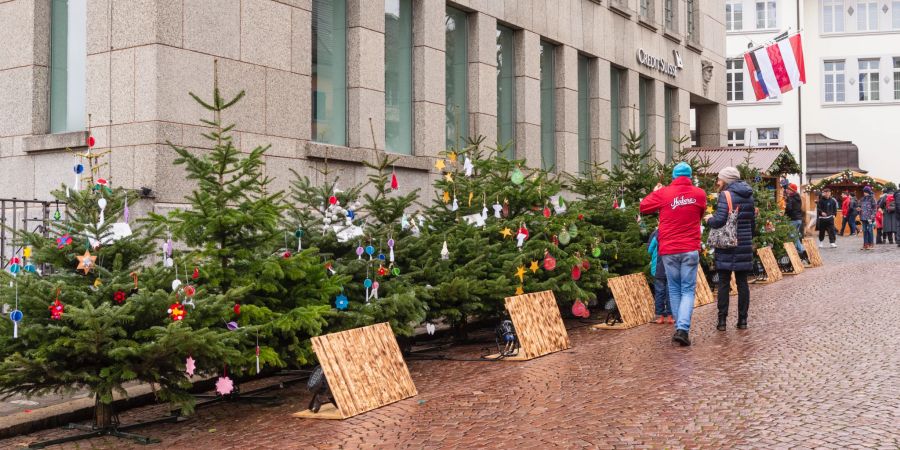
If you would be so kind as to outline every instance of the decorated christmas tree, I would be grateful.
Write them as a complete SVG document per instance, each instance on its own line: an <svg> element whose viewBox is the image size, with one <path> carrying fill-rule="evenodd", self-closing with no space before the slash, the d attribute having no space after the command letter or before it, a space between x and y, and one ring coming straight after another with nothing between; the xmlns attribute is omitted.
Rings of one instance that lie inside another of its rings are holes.
<svg viewBox="0 0 900 450"><path fill-rule="evenodd" d="M772 247L774 255L778 258L787 254L782 244L786 242L793 242L796 231L788 218L784 216L783 211L776 199L774 181L765 179L759 170L750 165L751 152L748 152L744 162L737 167L741 174L741 178L751 185L757 210L756 228L753 242L757 249L767 246Z"/></svg>

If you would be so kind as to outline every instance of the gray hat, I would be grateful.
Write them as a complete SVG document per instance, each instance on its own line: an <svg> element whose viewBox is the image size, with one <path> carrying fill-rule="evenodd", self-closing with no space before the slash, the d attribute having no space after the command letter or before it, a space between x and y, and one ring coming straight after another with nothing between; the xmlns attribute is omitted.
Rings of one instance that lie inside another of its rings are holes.
<svg viewBox="0 0 900 450"><path fill-rule="evenodd" d="M730 184L740 179L740 174L737 168L733 167L726 167L721 170L718 175L718 178L722 180L727 184Z"/></svg>

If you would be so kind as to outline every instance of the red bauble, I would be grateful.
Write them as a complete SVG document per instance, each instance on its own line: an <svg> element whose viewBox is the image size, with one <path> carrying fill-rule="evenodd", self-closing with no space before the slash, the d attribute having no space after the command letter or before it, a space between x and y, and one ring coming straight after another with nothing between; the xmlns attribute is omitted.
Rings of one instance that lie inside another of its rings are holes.
<svg viewBox="0 0 900 450"><path fill-rule="evenodd" d="M61 320L64 310L65 306L61 303L59 299L56 299L48 308L51 314L51 319L56 320Z"/></svg>
<svg viewBox="0 0 900 450"><path fill-rule="evenodd" d="M550 271L554 270L556 266L556 260L547 252L545 252L545 255L543 263L545 270Z"/></svg>
<svg viewBox="0 0 900 450"><path fill-rule="evenodd" d="M550 208L545 206L543 210L543 214L545 218L549 218L551 215L551 213Z"/></svg>
<svg viewBox="0 0 900 450"><path fill-rule="evenodd" d="M572 312L574 316L579 317L585 318L589 317L589 312L586 306L582 303L580 299L577 299L572 307Z"/></svg>
<svg viewBox="0 0 900 450"><path fill-rule="evenodd" d="M188 297L191 297L195 295L196 291L194 286L189 285L184 287L184 295Z"/></svg>
<svg viewBox="0 0 900 450"><path fill-rule="evenodd" d="M589 270L591 266L590 265L589 261L586 259L582 261L582 269L585 271Z"/></svg>
<svg viewBox="0 0 900 450"><path fill-rule="evenodd" d="M290 251L285 251L282 256L283 256L284 259L288 259L291 258L292 255Z"/></svg>
<svg viewBox="0 0 900 450"><path fill-rule="evenodd" d="M196 280L197 279L198 279L200 275L199 268L196 268L195 266L195 268L192 275L192 279Z"/></svg>
<svg viewBox="0 0 900 450"><path fill-rule="evenodd" d="M87 140L87 143L88 147L94 147L95 143L95 139L93 136L89 136Z"/></svg>
<svg viewBox="0 0 900 450"><path fill-rule="evenodd" d="M581 271L578 265L574 265L572 268L571 275L572 279L575 281L579 280L581 276Z"/></svg>
<svg viewBox="0 0 900 450"><path fill-rule="evenodd" d="M233 308L233 310L236 315L240 315L241 309L241 305L239 304L235 304Z"/></svg>
<svg viewBox="0 0 900 450"><path fill-rule="evenodd" d="M114 293L114 300L118 303L120 304L124 302L126 298L126 295L124 291L120 290L119 290Z"/></svg>
<svg viewBox="0 0 900 450"><path fill-rule="evenodd" d="M338 200L337 197L332 195L332 196L329 197L329 204L333 205L337 204Z"/></svg>
<svg viewBox="0 0 900 450"><path fill-rule="evenodd" d="M582 214L578 214L578 220L584 220L584 215Z"/></svg>

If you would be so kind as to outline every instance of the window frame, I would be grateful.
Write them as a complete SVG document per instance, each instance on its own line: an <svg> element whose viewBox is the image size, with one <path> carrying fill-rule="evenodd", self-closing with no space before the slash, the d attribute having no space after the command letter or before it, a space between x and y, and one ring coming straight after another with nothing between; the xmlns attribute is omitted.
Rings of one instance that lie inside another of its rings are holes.
<svg viewBox="0 0 900 450"><path fill-rule="evenodd" d="M385 54L384 58L385 66L384 138L386 152L408 155L414 155L414 103L413 90L415 65L413 59L413 26L415 2L411 0L384 0L385 18L387 14L388 2L398 2L398 10L401 14L398 24L398 32L403 33L404 43L409 42L408 52L400 53L404 46L400 45L390 51L397 51L398 60L394 63L388 62L390 44L388 39L389 29L385 21ZM401 68L407 57L409 65L408 77L405 81L398 70L397 83L394 92L399 113L397 123L397 139L395 143L390 142L388 114L388 108L393 106L388 100L390 95L388 71L394 67ZM405 11L409 14L408 25L402 16ZM408 103L408 108L403 109L404 103ZM402 145L408 143L408 149Z"/></svg>
<svg viewBox="0 0 900 450"><path fill-rule="evenodd" d="M503 155L509 159L514 159L516 155L515 143L516 131L516 62L515 29L502 23L497 23L495 36L497 41L498 53L497 80L497 139L500 145L508 145ZM508 96L502 94L502 79L509 79L508 85L510 92ZM505 115L509 116L508 129L505 129L503 121ZM508 64L509 69L506 75L502 64L505 60ZM508 38L508 52L506 46L502 46L501 39ZM503 100L509 100L506 105ZM504 135L509 135L506 140Z"/></svg>
<svg viewBox="0 0 900 450"><path fill-rule="evenodd" d="M540 52L539 56L540 64L540 110L541 120L540 124L541 138L540 146L541 150L541 166L544 170L556 172L558 168L556 150L556 92L557 86L556 73L556 53L559 46L546 40L540 40Z"/></svg>
<svg viewBox="0 0 900 450"><path fill-rule="evenodd" d="M592 144L592 129L591 124L593 120L592 109L591 81L594 64L595 59L587 55L578 53L578 63L577 61L578 93L577 115L578 119L578 141L579 173L585 175L590 173L593 158L591 150Z"/></svg>
<svg viewBox="0 0 900 450"><path fill-rule="evenodd" d="M342 77L343 86L342 93L336 95L333 90L331 96L343 96L343 101L337 103L343 103L343 129L339 139L319 138L318 134L320 123L324 125L328 124L327 120L318 120L319 116L318 112L319 106L317 97L321 91L317 90L319 74L316 55L318 51L315 45L311 46L310 53L311 68L310 85L311 96L310 101L311 110L310 125L310 140L314 142L339 146L348 146L348 87L347 80L348 54L346 50L347 40L347 17L346 0L341 0L343 4L343 12L344 24L342 37L344 52L343 64ZM317 42L315 29L317 24L316 19L316 6L320 0L313 0L310 5L311 9L310 25L311 29L311 39ZM333 9L334 1L327 0L323 3L329 3ZM333 85L333 80L329 80L329 85Z"/></svg>
<svg viewBox="0 0 900 450"><path fill-rule="evenodd" d="M823 103L830 104L838 104L846 102L846 60L827 60L823 61ZM834 89L830 92L832 95L832 100L828 100L829 90L829 86ZM829 64L833 66L830 69Z"/></svg>
<svg viewBox="0 0 900 450"><path fill-rule="evenodd" d="M677 12L677 0L663 0L664 5L663 18L664 30L670 33L678 33Z"/></svg>
<svg viewBox="0 0 900 450"><path fill-rule="evenodd" d="M725 4L726 10L725 20L726 32L735 32L743 30L743 2L740 0L727 0Z"/></svg>
<svg viewBox="0 0 900 450"><path fill-rule="evenodd" d="M900 57L892 57L893 67L893 76L894 96L894 100L900 100Z"/></svg>
<svg viewBox="0 0 900 450"><path fill-rule="evenodd" d="M450 20L454 20L455 25L457 20L451 16L451 12L460 17L464 18L462 33L456 33L455 37L461 37L461 53L463 57L462 63L457 62L453 64L449 45L445 45L445 94L445 108L447 112L445 126L446 133L445 140L447 148L454 148L458 150L464 146L469 132L469 119L468 91L469 79L468 71L469 17L466 11L447 5L445 9L445 44L449 44L452 32L448 29ZM451 77L455 72L457 64L463 66L463 70L459 71L463 78L462 93L458 99L451 93L450 84ZM451 110L457 100L461 103L460 111ZM451 136L451 130L455 130L459 136ZM454 32L459 30L454 28Z"/></svg>
<svg viewBox="0 0 900 450"><path fill-rule="evenodd" d="M737 58L731 58L726 60L726 98L728 102L744 102L744 59L739 57ZM738 83L740 86L738 89Z"/></svg>
<svg viewBox="0 0 900 450"><path fill-rule="evenodd" d="M856 5L857 25L857 31L862 32L879 31L879 26L878 19L879 13L877 1L857 1ZM861 27L861 24L865 24L865 27ZM862 14L864 10L866 14Z"/></svg>
<svg viewBox="0 0 900 450"><path fill-rule="evenodd" d="M87 0L53 0L50 4L50 28L49 45L50 49L49 99L47 118L50 134L82 131L87 129L87 4Z"/></svg>
<svg viewBox="0 0 900 450"><path fill-rule="evenodd" d="M772 0L758 0L755 2L756 22L756 30L772 30L777 29L778 25L777 16L777 3ZM759 26L762 18L763 26ZM760 11L760 5L764 6ZM760 15L761 11L763 15L761 19Z"/></svg>
<svg viewBox="0 0 900 450"><path fill-rule="evenodd" d="M822 33L843 33L845 30L845 23L844 19L845 9L843 0L821 0L820 5L820 10ZM826 20L826 11L831 12L831 21Z"/></svg>
<svg viewBox="0 0 900 450"><path fill-rule="evenodd" d="M756 130L757 138L757 147L777 147L781 145L780 137L780 133L781 129L776 127L772 127L768 128L759 128ZM772 133L774 133L775 137L772 137ZM765 138L762 136L765 132Z"/></svg>
<svg viewBox="0 0 900 450"><path fill-rule="evenodd" d="M857 63L858 71L858 81L859 102L864 103L876 102L880 101L880 58L860 58ZM873 62L875 66L874 70L871 65ZM865 63L866 67L862 67Z"/></svg>
<svg viewBox="0 0 900 450"><path fill-rule="evenodd" d="M727 134L727 147L742 147L746 145L746 129L728 129Z"/></svg>

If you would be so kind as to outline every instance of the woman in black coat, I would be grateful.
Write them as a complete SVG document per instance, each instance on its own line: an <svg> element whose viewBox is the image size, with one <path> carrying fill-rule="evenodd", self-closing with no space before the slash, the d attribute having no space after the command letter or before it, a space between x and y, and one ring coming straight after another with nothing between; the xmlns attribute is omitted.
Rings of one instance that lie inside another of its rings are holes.
<svg viewBox="0 0 900 450"><path fill-rule="evenodd" d="M718 298L718 320L717 329L723 332L726 328L726 319L728 314L731 276L735 276L738 293L738 315L737 328L746 330L749 305L748 273L753 269L753 245L752 240L756 227L755 219L756 213L752 187L740 179L739 171L733 167L726 167L719 172L716 186L720 192L715 211L708 219L707 225L715 230L726 225L729 213L728 196L731 197L732 208L738 211L737 230L738 245L734 248L714 249L715 267L719 275Z"/></svg>

